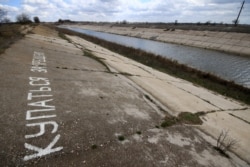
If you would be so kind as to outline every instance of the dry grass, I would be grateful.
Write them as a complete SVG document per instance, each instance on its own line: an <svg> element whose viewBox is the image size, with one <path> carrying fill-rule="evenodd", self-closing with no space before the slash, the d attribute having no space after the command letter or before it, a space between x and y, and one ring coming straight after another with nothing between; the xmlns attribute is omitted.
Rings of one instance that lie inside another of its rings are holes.
<svg viewBox="0 0 250 167"><path fill-rule="evenodd" d="M0 54L4 52L5 50L6 49L17 40L21 38L22 38L23 35L20 33L20 29L21 25L17 24L4 24L0 25Z"/></svg>
<svg viewBox="0 0 250 167"><path fill-rule="evenodd" d="M197 125L201 125L203 123L201 119L200 118L201 115L204 115L204 113L195 113L195 114L187 112L183 112L181 113L176 117L169 115L168 115L163 119L165 120L161 123L161 127L165 128L166 127L172 126L176 124L184 124Z"/></svg>

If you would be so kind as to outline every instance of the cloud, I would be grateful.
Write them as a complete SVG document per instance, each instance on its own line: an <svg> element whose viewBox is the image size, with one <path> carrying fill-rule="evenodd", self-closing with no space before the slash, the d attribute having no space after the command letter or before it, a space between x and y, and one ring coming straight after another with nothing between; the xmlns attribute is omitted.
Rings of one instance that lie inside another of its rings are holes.
<svg viewBox="0 0 250 167"><path fill-rule="evenodd" d="M207 2L218 4L231 4L229 3L233 4L232 3L236 4L240 4L244 1L240 0L210 0ZM244 2L247 3L249 3L249 1Z"/></svg>
<svg viewBox="0 0 250 167"><path fill-rule="evenodd" d="M44 5L48 3L48 0L24 0L23 3L26 4L34 4L32 5L36 4L34 5L39 5L43 4Z"/></svg>
<svg viewBox="0 0 250 167"><path fill-rule="evenodd" d="M150 22L174 22L176 19L180 22L205 22L209 20L212 22L224 22L231 23L232 20L236 18L238 12L242 2L242 0L166 0L95 0L22 0L19 8L12 6L8 6L11 12L15 9L14 14L21 13L23 12L29 14L31 17L38 16L41 21L56 21L59 19L68 19L80 21L120 21L125 20L129 21ZM250 18L248 18L250 13L250 5L249 0L247 0L240 19L240 23L246 23L250 24Z"/></svg>
<svg viewBox="0 0 250 167"><path fill-rule="evenodd" d="M7 11L7 13L6 17L11 19L12 21L16 20L12 18L15 18L19 10L17 7L6 5L1 5L0 3L0 9L2 9L6 11Z"/></svg>
<svg viewBox="0 0 250 167"><path fill-rule="evenodd" d="M0 8L5 10L9 12L17 12L19 9L16 7L11 6L7 5L1 5L0 3Z"/></svg>

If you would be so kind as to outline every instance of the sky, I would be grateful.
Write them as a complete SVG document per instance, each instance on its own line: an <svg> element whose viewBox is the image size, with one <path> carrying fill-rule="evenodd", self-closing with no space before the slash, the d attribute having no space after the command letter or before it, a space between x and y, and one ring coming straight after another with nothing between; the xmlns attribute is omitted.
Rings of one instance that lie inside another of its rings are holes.
<svg viewBox="0 0 250 167"><path fill-rule="evenodd" d="M51 22L57 21L60 19L69 19L73 21L79 21L116 22L125 20L129 22L175 22L176 19L180 23L196 23L200 22L203 23L209 21L219 23L232 23L232 20L236 19L243 0L0 0L0 8L7 11L7 17L12 21L16 21L16 16L22 13L28 14L32 19L35 15L39 17L40 21ZM250 0L246 0L245 3L244 8L240 17L240 24L250 24Z"/></svg>

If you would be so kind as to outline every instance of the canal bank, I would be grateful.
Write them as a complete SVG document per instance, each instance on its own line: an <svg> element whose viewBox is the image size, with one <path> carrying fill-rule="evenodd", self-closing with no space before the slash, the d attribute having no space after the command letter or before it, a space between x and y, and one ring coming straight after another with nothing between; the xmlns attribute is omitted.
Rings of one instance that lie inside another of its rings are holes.
<svg viewBox="0 0 250 167"><path fill-rule="evenodd" d="M224 53L216 51L193 47L181 45L166 43L144 39L113 34L108 33L89 30L79 28L65 27L70 30L95 37L103 40L118 44L123 46L130 47L141 50L145 52L154 54L154 55L158 55L171 60L176 61L181 64L194 68L203 72L211 74L219 77L223 79L228 81L232 81L240 85L250 88L250 57L240 56L233 54ZM143 54L145 58L145 53Z"/></svg>
<svg viewBox="0 0 250 167"><path fill-rule="evenodd" d="M203 124L195 127L197 127L212 137L204 136L207 141L213 145L216 145L216 140L222 131L229 131L229 138L239 141L237 144L237 149L231 150L249 163L250 156L250 151L247 146L249 145L250 137L248 132L250 129L249 118L250 108L249 106L235 101L207 90L182 79L175 78L127 58L83 39L75 36L67 36L70 40L73 43L77 46L92 52L96 56L111 68L115 72L126 74L128 78L138 85L138 87L142 89L151 95L164 106L165 111L169 114L177 116L179 114L183 112L197 113L202 112L206 113L202 117Z"/></svg>
<svg viewBox="0 0 250 167"><path fill-rule="evenodd" d="M167 47L166 53L167 52L172 49L172 46L177 49L180 50L184 49L183 53L185 52L185 47L180 46L171 44L166 44L158 42L142 39L106 33L98 32L90 30L86 30L75 28L58 28L58 31L68 34L79 36L83 38L96 44L109 49L114 52L118 53L128 58L132 59L145 65L151 67L160 71L171 75L175 77L183 79L199 85L208 89L219 93L225 96L231 97L235 99L243 102L250 105L250 98L249 89L238 85L233 82L228 82L222 74L222 78L219 78L212 74L212 75L207 71L199 70L189 67L189 64L184 65L180 63L174 59L153 54L148 52L143 49L134 49L134 44L138 43L137 47L141 45L145 48L145 42L150 43L146 45L150 48L155 47L150 44L154 43L162 45L167 45L164 49ZM246 81L250 80L249 75L246 75L246 77L242 77L242 74L250 73L250 62L247 57L233 56L236 61L243 58L247 59L247 61L241 61L241 62L249 64L242 70L235 68L224 68L222 64L219 63L217 59L212 58L215 51L208 51L192 47L188 47L187 53L183 55L184 54L179 54L180 59L181 58L197 60L194 62L201 63L205 63L206 67L210 67L210 69L216 69L220 68L224 72L229 73L233 71L236 72L237 76L241 78ZM192 59L192 53L190 56L190 49L201 50L205 53L195 54L201 58ZM225 64L228 55L224 55L223 63ZM215 68L211 68L211 64L216 63L218 64ZM211 60L200 61L205 57ZM209 54L207 56L206 52L213 52ZM174 51L172 56L175 57L175 53ZM221 54L217 55L221 59ZM119 43L113 42L113 39ZM237 66L242 69L243 66ZM129 39L129 41L125 40ZM217 72L221 72L220 70Z"/></svg>
<svg viewBox="0 0 250 167"><path fill-rule="evenodd" d="M214 139L218 139L218 136L223 133L228 133L230 141L231 140L237 141L237 147L233 151L248 161L250 157L248 157L249 148L243 148L248 145L249 136L247 136L250 127L249 113L250 109L248 105L240 104L239 105L244 108L231 108L229 102L236 106L238 102L219 95L213 92L207 90L199 87L188 82L174 78L164 77L164 74L157 75L152 68L134 63L131 59L122 58L122 56L92 43L92 44L84 40L71 38L71 39L77 46L81 46L87 50L91 51L107 64L122 73L128 74L128 77L152 95L166 106L169 113L176 115L184 111L195 113L203 112L207 113L202 117L203 125L198 127L207 133L211 135ZM194 96L204 102L203 104L191 97ZM209 108L208 104L214 107L214 109ZM227 101L220 101L221 98ZM198 107L200 108L203 111L199 111ZM149 72L149 76L145 74ZM208 107L208 111L204 108ZM213 93L212 97L210 93Z"/></svg>
<svg viewBox="0 0 250 167"><path fill-rule="evenodd" d="M85 45L83 40L70 36L72 43L60 38L57 32L42 26L37 26L31 33L26 35L23 39L10 46L0 57L1 78L0 83L1 96L0 105L1 117L0 140L2 144L0 148L0 166L88 166L179 166L227 166L232 167L249 165L231 153L231 160L223 156L213 148L214 144L206 141L210 138L194 126L189 126L181 124L163 129L160 125L164 118L165 112L157 108L156 100L150 98L150 94L142 90L141 86L127 79L130 75L113 69L109 70L100 62L85 55L82 51L91 50L103 56L107 55L105 63L112 62L111 56L123 67L130 67L134 74L138 73L141 66L136 67L126 66L136 62L109 53L96 45ZM170 77L161 81L172 82L189 83ZM145 79L150 76L151 68L149 72L144 71ZM34 61L34 56L42 58L40 62ZM182 91L181 97L188 96L188 92ZM244 123L240 128L250 131ZM30 116L35 119L27 120ZM245 151L243 155L249 155ZM161 73L156 75L160 77ZM169 91L169 95L173 92Z"/></svg>
<svg viewBox="0 0 250 167"><path fill-rule="evenodd" d="M201 48L214 50L246 56L250 57L250 34L244 33L227 32L205 31L184 30L172 29L148 28L127 27L123 27L107 24L109 25L70 25L71 27L75 27L79 28L88 29L96 31L104 32L122 35L153 40L162 42L178 44L197 47Z"/></svg>

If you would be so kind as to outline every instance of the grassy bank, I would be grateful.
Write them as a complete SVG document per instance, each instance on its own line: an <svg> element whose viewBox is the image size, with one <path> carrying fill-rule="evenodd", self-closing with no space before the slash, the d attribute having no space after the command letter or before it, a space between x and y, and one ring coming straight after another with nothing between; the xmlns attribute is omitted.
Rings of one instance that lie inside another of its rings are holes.
<svg viewBox="0 0 250 167"><path fill-rule="evenodd" d="M0 54L4 52L5 50L6 49L17 40L23 37L24 36L20 33L20 29L21 25L19 24L1 24L0 27Z"/></svg>
<svg viewBox="0 0 250 167"><path fill-rule="evenodd" d="M145 52L141 50L132 48L133 47L128 47L117 44L86 35L68 30L64 29L57 28L57 30L63 33L71 35L76 35L96 44L104 47L110 50L132 59L146 65L171 75L177 77L184 79L211 90L217 92L222 95L230 97L243 102L250 105L250 90L242 86L238 85L233 82L229 82L211 74L202 72L193 68L180 64L176 61L170 60L161 56L150 53Z"/></svg>

